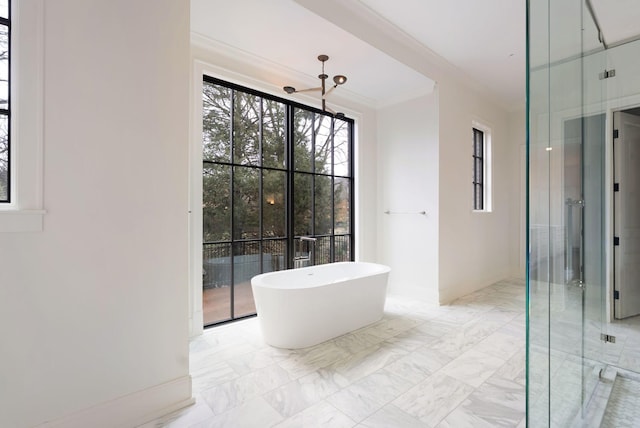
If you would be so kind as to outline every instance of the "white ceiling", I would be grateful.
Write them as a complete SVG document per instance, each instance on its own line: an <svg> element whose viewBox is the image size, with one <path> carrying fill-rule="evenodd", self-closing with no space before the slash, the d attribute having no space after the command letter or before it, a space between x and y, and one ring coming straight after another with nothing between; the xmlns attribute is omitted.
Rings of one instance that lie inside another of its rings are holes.
<svg viewBox="0 0 640 428"><path fill-rule="evenodd" d="M326 65L327 75L345 74L349 81L336 91L373 106L380 106L430 91L433 85L432 75L410 64L410 60L399 61L392 46L380 38L402 34L395 42L420 45L425 57L445 65L446 70L462 74L476 87L491 93L495 99L510 110L524 107L526 46L525 0L395 0L191 0L191 21L192 33L215 44L237 49L252 61L270 64L272 72L262 78L277 86L292 85L298 87L317 86L321 64L316 58L318 54L327 54L330 58ZM640 0L591 0L608 43L634 36L640 32Z"/></svg>

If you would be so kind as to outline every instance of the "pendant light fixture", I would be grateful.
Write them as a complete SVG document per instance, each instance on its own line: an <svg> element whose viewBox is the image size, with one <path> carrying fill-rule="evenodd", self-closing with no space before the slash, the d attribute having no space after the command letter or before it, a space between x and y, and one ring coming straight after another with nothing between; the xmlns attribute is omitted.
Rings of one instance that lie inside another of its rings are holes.
<svg viewBox="0 0 640 428"><path fill-rule="evenodd" d="M329 76L325 72L325 62L330 58L326 55L322 54L317 57L322 64L322 73L318 77L321 81L321 86L307 89L298 90L291 86L286 86L282 89L288 94L307 92L320 91L321 93L322 110L330 113L339 118L344 117L344 114L333 110L326 106L326 98L333 90L347 81L347 77L343 75L335 75L333 78L333 85L327 91L326 86L326 81Z"/></svg>

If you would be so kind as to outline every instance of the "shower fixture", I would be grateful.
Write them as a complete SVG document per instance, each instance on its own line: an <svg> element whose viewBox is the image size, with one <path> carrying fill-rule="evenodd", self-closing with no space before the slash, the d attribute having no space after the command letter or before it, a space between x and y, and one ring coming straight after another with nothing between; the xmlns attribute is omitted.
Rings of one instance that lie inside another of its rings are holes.
<svg viewBox="0 0 640 428"><path fill-rule="evenodd" d="M317 87L298 90L291 86L284 86L283 89L287 94L320 91L321 93L322 110L333 114L335 117L340 118L344 117L344 113L337 112L326 106L326 97L338 86L343 84L347 81L347 77L343 75L335 75L333 78L334 85L327 90L326 87L326 81L329 76L325 72L324 65L329 58L326 54L322 54L317 57L322 64L322 73L318 77L321 81L321 86Z"/></svg>

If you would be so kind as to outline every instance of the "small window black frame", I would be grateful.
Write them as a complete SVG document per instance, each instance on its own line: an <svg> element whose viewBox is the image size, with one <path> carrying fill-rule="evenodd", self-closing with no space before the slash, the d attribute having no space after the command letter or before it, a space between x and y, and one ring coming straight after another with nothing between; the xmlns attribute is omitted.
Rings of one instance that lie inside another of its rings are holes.
<svg viewBox="0 0 640 428"><path fill-rule="evenodd" d="M473 128L473 152L472 156L473 160L473 210L480 211L485 210L485 149L484 132L476 128Z"/></svg>
<svg viewBox="0 0 640 428"><path fill-rule="evenodd" d="M11 35L12 31L11 20L11 0L7 0L8 13L8 17L0 17L0 26L7 26L7 44L8 48L6 53L7 57L8 74L7 75L7 108L0 108L0 116L5 116L7 121L7 158L6 197L4 198L0 197L0 204L9 203L11 202L12 175L11 154L12 156L11 143L11 64L12 46L11 42L12 38Z"/></svg>

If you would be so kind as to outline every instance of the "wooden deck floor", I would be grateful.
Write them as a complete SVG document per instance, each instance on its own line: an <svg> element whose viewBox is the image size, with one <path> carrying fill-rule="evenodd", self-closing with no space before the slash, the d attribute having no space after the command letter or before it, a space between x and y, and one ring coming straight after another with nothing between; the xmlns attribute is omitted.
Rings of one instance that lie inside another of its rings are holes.
<svg viewBox="0 0 640 428"><path fill-rule="evenodd" d="M231 287L222 287L220 288L211 288L203 290L203 310L204 324L206 325L230 319L231 317ZM234 314L235 318L247 315L254 314L256 311L250 282L245 282L235 285L234 296L235 303Z"/></svg>

